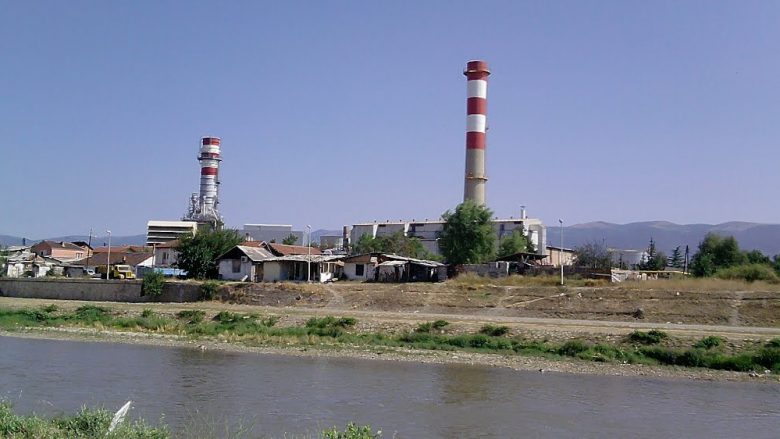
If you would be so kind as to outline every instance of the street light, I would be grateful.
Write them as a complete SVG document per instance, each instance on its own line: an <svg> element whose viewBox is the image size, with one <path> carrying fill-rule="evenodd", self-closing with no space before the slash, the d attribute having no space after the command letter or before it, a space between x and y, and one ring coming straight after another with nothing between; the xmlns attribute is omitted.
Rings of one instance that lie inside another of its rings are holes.
<svg viewBox="0 0 780 439"><path fill-rule="evenodd" d="M306 225L307 231L308 239L307 256L307 282L311 282L311 225Z"/></svg>
<svg viewBox="0 0 780 439"><path fill-rule="evenodd" d="M563 255L563 220L559 218L560 232L560 245L559 254L560 276L560 283L563 287L564 283L564 278Z"/></svg>
<svg viewBox="0 0 780 439"><path fill-rule="evenodd" d="M107 229L108 237L108 246L106 274L106 280L110 279L110 266L111 246L111 231Z"/></svg>

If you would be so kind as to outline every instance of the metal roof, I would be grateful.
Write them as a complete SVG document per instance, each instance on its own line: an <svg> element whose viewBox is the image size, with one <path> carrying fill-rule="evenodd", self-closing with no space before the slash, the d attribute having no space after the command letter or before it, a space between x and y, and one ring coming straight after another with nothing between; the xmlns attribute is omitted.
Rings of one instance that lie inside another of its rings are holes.
<svg viewBox="0 0 780 439"><path fill-rule="evenodd" d="M311 263L330 262L342 260L344 256L340 255L316 255L312 254L310 257L306 255L294 255L274 257L268 258L263 261L266 262L313 262Z"/></svg>
<svg viewBox="0 0 780 439"><path fill-rule="evenodd" d="M237 247L242 252L251 260L254 262L264 261L275 256L269 251L263 248L259 247L254 247L239 245L235 247Z"/></svg>

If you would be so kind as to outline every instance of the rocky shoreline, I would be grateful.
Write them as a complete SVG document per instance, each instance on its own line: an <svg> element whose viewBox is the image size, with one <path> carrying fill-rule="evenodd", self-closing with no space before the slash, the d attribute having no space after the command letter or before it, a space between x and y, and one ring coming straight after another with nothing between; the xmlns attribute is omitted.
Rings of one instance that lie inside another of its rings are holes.
<svg viewBox="0 0 780 439"><path fill-rule="evenodd" d="M125 331L115 331L84 328L28 328L20 331L0 331L0 336L41 339L133 344L168 347L178 347L212 351L236 352L271 355L328 358L346 358L377 361L396 361L435 364L450 364L507 368L519 371L532 372L631 377L646 377L672 379L774 383L780 384L780 376L776 375L668 366L652 366L637 364L602 363L572 359L552 359L537 357L468 352L437 351L397 348L362 346L344 346L324 345L318 346L274 345L252 346L245 344L205 338L196 340L177 336Z"/></svg>

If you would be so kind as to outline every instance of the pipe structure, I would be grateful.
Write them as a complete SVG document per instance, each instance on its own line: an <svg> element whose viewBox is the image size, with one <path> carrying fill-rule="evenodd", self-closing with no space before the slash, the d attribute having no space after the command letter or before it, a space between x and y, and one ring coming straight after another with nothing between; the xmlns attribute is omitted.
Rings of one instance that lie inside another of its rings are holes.
<svg viewBox="0 0 780 439"><path fill-rule="evenodd" d="M468 61L464 74L467 78L467 110L466 159L464 201L470 200L479 205L486 205L485 190L487 179L485 171L485 166L487 98L487 81L490 71L486 62L480 60Z"/></svg>

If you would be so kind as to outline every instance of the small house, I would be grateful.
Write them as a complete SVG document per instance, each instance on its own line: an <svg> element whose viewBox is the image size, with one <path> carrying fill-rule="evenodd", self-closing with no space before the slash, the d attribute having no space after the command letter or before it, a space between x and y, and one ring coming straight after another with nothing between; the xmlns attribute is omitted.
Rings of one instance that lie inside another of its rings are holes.
<svg viewBox="0 0 780 439"><path fill-rule="evenodd" d="M218 264L219 279L257 282L263 280L264 272L263 261L276 256L265 248L258 246L238 245L216 259Z"/></svg>

